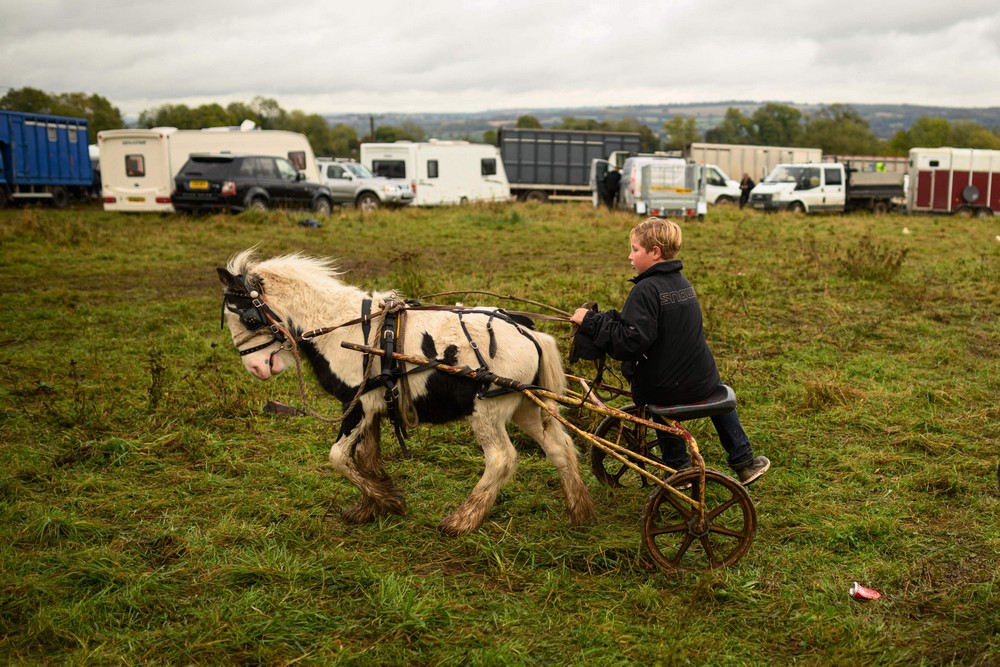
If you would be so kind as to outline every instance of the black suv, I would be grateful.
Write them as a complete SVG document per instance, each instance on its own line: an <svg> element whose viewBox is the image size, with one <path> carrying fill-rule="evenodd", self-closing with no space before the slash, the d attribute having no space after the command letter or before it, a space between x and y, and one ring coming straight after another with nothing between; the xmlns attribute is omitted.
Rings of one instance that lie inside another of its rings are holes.
<svg viewBox="0 0 1000 667"><path fill-rule="evenodd" d="M265 210L273 207L311 210L322 217L331 213L333 197L329 189L320 183L311 182L286 159L280 157L253 155L214 154L210 155L192 155L175 177L175 187L170 201L176 210L184 212L196 212L225 209L238 212L248 209Z"/></svg>

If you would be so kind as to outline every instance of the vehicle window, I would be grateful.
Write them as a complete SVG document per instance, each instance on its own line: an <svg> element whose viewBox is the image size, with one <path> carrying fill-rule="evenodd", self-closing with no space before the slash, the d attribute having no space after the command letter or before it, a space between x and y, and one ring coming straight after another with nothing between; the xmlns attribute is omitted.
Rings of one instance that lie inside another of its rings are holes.
<svg viewBox="0 0 1000 667"><path fill-rule="evenodd" d="M233 160L197 160L191 159L182 168L178 175L185 176L200 176L221 179L231 177L234 166Z"/></svg>
<svg viewBox="0 0 1000 667"><path fill-rule="evenodd" d="M297 171L305 170L306 166L305 151L292 151L288 153L288 159Z"/></svg>
<svg viewBox="0 0 1000 667"><path fill-rule="evenodd" d="M829 168L824 170L825 181L826 185L842 185L842 175L840 169L831 169Z"/></svg>
<svg viewBox="0 0 1000 667"><path fill-rule="evenodd" d="M497 171L497 166L495 158L485 158L481 160L481 175L485 176L496 175Z"/></svg>
<svg viewBox="0 0 1000 667"><path fill-rule="evenodd" d="M257 160L253 158L243 159L240 165L239 174L241 177L254 178L257 174Z"/></svg>
<svg viewBox="0 0 1000 667"><path fill-rule="evenodd" d="M795 182L799 181L802 175L803 171L801 167L778 166L765 178L765 182Z"/></svg>
<svg viewBox="0 0 1000 667"><path fill-rule="evenodd" d="M438 160L427 160L427 178L437 178L439 174L438 173Z"/></svg>
<svg viewBox="0 0 1000 667"><path fill-rule="evenodd" d="M288 181L293 181L297 180L298 174L298 170L291 163L286 160L278 158L279 159L274 159L274 164L276 165L282 179Z"/></svg>
<svg viewBox="0 0 1000 667"><path fill-rule="evenodd" d="M407 177L406 170L405 161L401 160L373 160L372 165L372 170L376 175L388 178L396 178L403 179Z"/></svg>
<svg viewBox="0 0 1000 667"><path fill-rule="evenodd" d="M278 170L275 165L275 160L272 158L254 158L255 170L258 177L266 179L275 179L279 178Z"/></svg>
<svg viewBox="0 0 1000 667"><path fill-rule="evenodd" d="M821 174L819 168L808 168L805 173L806 181L806 185L809 189L814 188L819 186L821 182Z"/></svg>
<svg viewBox="0 0 1000 667"><path fill-rule="evenodd" d="M128 177L145 177L144 155L126 155L125 158L126 173Z"/></svg>
<svg viewBox="0 0 1000 667"><path fill-rule="evenodd" d="M374 176L365 166L358 163L346 163L345 167L349 170L354 173L354 175L360 178L373 178Z"/></svg>
<svg viewBox="0 0 1000 667"><path fill-rule="evenodd" d="M725 181L717 170L713 168L708 168L710 169L706 169L706 183L716 186L724 186L726 185Z"/></svg>

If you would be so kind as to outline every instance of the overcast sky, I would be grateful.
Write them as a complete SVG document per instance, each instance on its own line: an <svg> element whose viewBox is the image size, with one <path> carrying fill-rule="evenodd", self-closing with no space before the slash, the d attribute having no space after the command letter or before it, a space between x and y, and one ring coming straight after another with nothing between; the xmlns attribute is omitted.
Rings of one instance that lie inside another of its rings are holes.
<svg viewBox="0 0 1000 667"><path fill-rule="evenodd" d="M816 103L900 103L958 107L1000 106L1000 3L995 0L833 0L781 0L726 2L719 0L604 0L600 2L557 0L234 0L174 0L156 3L133 0L0 0L0 94L11 88L34 87L50 93L81 92L102 94L129 117L164 103L248 102L257 95L276 99L283 109L319 113L456 112L605 105L666 104L735 100Z"/></svg>

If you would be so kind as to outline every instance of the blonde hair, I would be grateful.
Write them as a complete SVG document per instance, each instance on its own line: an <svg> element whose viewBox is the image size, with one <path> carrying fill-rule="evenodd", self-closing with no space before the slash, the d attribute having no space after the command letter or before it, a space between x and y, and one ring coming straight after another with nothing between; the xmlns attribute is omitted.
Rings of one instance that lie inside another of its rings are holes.
<svg viewBox="0 0 1000 667"><path fill-rule="evenodd" d="M655 247L660 247L661 257L666 260L674 259L680 250L682 243L682 231L679 225L670 220L651 217L633 227L630 235L636 243L648 252Z"/></svg>

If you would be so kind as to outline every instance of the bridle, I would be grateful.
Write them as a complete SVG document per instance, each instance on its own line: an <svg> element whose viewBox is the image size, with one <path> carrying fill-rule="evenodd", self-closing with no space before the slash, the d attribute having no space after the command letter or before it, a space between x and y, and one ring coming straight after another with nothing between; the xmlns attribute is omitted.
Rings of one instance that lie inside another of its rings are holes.
<svg viewBox="0 0 1000 667"><path fill-rule="evenodd" d="M249 340L260 334L265 327L269 328L272 336L270 340L262 344L246 349L238 349L239 355L244 356L264 349L276 343L280 345L285 343L288 339L287 331L279 318L263 299L263 295L257 290L250 287L245 276L237 276L236 279L240 281L242 289L238 290L231 287L226 287L220 314L220 327L225 328L225 311L228 310L238 316L241 323L251 335L245 340ZM237 343L237 348L242 343Z"/></svg>

